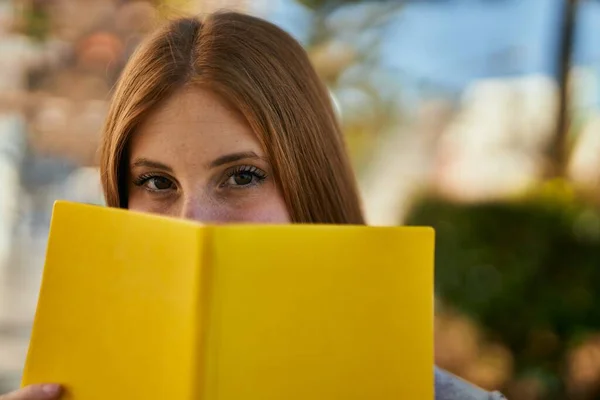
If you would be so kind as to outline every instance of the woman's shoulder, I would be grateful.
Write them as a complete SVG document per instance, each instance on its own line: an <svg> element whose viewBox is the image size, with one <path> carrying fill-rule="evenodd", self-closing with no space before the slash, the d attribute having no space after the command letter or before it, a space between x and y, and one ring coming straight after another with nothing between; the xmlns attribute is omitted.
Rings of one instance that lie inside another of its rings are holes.
<svg viewBox="0 0 600 400"><path fill-rule="evenodd" d="M499 392L489 392L475 386L461 379L456 376L436 367L435 370L435 400L499 400L506 399Z"/></svg>

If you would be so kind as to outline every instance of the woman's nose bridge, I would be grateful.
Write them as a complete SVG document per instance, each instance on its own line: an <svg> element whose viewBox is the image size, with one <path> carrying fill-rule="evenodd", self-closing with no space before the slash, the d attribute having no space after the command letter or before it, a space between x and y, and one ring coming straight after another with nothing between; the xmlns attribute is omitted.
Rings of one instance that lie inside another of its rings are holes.
<svg viewBox="0 0 600 400"><path fill-rule="evenodd" d="M218 201L216 201L208 196L204 193L200 192L184 196L183 200L183 204L181 208L181 218L205 223L210 222L214 223L217 222L222 222L225 217L221 206Z"/></svg>

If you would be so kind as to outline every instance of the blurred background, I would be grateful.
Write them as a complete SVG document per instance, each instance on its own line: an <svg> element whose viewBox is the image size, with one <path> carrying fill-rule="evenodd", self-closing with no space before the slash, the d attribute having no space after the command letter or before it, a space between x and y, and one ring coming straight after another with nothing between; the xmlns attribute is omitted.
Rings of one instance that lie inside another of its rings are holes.
<svg viewBox="0 0 600 400"><path fill-rule="evenodd" d="M600 238L600 45L600 0L205 0L0 0L0 392L18 386L36 301L53 201L59 198L102 205L103 201L96 168L96 146L111 90L121 70L142 38L167 18L225 8L244 11L269 19L289 32L304 45L335 100L360 181L369 222L376 225L404 224L433 226L437 229L436 316L436 364L488 389L500 389L511 399L600 399L600 306Z"/></svg>

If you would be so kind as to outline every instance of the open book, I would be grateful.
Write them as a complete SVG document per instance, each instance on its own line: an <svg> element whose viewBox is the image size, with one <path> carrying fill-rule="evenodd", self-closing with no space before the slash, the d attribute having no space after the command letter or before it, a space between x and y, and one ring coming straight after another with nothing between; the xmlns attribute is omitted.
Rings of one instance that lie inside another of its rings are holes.
<svg viewBox="0 0 600 400"><path fill-rule="evenodd" d="M433 276L434 232L430 228L297 225L252 225L206 226L184 221L114 209L58 201L54 209L43 280L22 384L53 382L65 385L68 400L353 400L433 400Z"/></svg>

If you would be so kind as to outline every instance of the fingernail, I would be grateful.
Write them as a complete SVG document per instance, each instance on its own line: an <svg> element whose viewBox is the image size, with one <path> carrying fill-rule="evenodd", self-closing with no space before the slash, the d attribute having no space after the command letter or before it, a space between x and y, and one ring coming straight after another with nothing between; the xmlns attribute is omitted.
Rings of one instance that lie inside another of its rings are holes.
<svg viewBox="0 0 600 400"><path fill-rule="evenodd" d="M45 384L41 386L41 388L42 392L47 395L52 396L57 395L61 390L61 389L60 385L52 384Z"/></svg>

